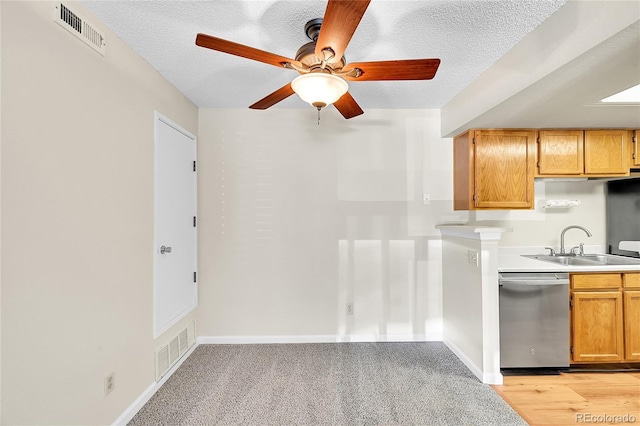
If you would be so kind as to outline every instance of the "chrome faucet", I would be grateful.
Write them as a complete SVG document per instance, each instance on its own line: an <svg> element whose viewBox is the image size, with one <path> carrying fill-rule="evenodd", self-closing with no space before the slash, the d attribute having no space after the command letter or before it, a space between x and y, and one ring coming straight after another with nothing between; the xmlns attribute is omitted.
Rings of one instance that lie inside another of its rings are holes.
<svg viewBox="0 0 640 426"><path fill-rule="evenodd" d="M567 230L575 228L583 230L587 235L589 237L593 236L592 235L587 229L581 226L576 225L572 225L565 228L561 233L561 239L560 254L565 254L564 243L564 236Z"/></svg>

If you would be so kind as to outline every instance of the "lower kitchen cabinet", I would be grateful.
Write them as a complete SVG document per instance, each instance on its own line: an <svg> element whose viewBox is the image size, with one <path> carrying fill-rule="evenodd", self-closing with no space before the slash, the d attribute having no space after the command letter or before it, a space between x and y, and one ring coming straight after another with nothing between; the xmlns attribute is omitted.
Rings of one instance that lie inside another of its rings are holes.
<svg viewBox="0 0 640 426"><path fill-rule="evenodd" d="M631 361L640 361L640 290L636 290L632 291L623 291L624 297L623 303L624 307L625 339L625 359Z"/></svg>
<svg viewBox="0 0 640 426"><path fill-rule="evenodd" d="M636 362L640 361L640 273L598 273L594 274L571 274L571 363L591 363Z"/></svg>
<svg viewBox="0 0 640 426"><path fill-rule="evenodd" d="M575 291L572 295L572 343L571 354L573 362L596 362L601 363L622 361L624 356L623 310L622 295L620 291L589 291L581 292Z"/></svg>
<svg viewBox="0 0 640 426"><path fill-rule="evenodd" d="M623 274L623 300L624 322L625 346L625 359L631 361L640 361L640 273L633 274Z"/></svg>

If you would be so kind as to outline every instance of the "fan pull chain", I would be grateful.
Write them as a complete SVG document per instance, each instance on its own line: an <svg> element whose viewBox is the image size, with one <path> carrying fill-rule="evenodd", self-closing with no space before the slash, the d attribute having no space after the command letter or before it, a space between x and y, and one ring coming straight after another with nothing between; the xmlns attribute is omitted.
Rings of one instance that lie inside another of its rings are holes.
<svg viewBox="0 0 640 426"><path fill-rule="evenodd" d="M321 107L317 107L318 115L318 121L317 123L319 126L320 122L320 113Z"/></svg>

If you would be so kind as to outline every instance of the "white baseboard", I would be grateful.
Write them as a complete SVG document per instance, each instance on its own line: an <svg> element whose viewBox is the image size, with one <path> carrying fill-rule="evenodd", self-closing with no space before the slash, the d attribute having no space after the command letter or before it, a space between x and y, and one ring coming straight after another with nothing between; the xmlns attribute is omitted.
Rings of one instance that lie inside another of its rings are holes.
<svg viewBox="0 0 640 426"><path fill-rule="evenodd" d="M114 426L122 426L126 425L160 388L179 367L191 354L199 344L197 340L192 346L167 372L158 382L153 382L112 424Z"/></svg>
<svg viewBox="0 0 640 426"><path fill-rule="evenodd" d="M474 362L458 347L450 341L443 339L443 341L448 348L464 363L479 380L483 381L483 374L481 368Z"/></svg>
<svg viewBox="0 0 640 426"><path fill-rule="evenodd" d="M448 348L461 360L482 383L488 384L503 385L503 377L500 372L494 373L486 373L458 347L450 341L443 339L443 341Z"/></svg>
<svg viewBox="0 0 640 426"><path fill-rule="evenodd" d="M349 342L412 342L435 341L441 341L441 335L427 335L423 334L401 335L366 335L283 335L261 336L199 336L197 340L198 344L275 344L298 343L326 343Z"/></svg>
<svg viewBox="0 0 640 426"><path fill-rule="evenodd" d="M503 376L502 374L498 372L499 373L483 373L483 380L482 378L483 383L487 384L496 385L503 385Z"/></svg>

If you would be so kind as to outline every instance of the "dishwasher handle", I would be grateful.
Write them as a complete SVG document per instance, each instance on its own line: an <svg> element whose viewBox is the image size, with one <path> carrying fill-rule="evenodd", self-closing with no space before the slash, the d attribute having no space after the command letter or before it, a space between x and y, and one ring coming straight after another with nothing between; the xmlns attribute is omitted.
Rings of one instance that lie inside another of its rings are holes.
<svg viewBox="0 0 640 426"><path fill-rule="evenodd" d="M506 285L529 286L550 285L569 285L569 278L551 278L549 279L525 279L527 280L519 279L503 279L499 280L499 286Z"/></svg>

